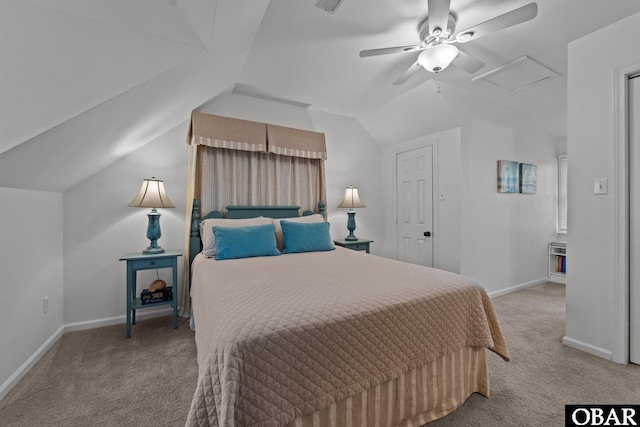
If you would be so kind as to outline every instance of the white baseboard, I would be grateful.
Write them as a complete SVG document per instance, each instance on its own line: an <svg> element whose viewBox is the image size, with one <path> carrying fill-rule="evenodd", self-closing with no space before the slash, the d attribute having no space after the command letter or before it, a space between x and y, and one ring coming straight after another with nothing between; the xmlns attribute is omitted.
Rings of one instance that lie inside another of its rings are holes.
<svg viewBox="0 0 640 427"><path fill-rule="evenodd" d="M523 289L545 283L549 281L548 277L544 277L539 279L517 285L488 293L488 296L493 299L493 298L509 294Z"/></svg>
<svg viewBox="0 0 640 427"><path fill-rule="evenodd" d="M562 339L563 344L576 349L583 351L608 360L613 360L611 351L598 347L592 345L569 337L565 335Z"/></svg>
<svg viewBox="0 0 640 427"><path fill-rule="evenodd" d="M64 325L64 333L110 326L126 323L126 315L121 315L121 316L99 319L89 321L70 323ZM143 311L136 311L136 320L144 320L173 314L173 308L166 306L162 308L150 309Z"/></svg>
<svg viewBox="0 0 640 427"><path fill-rule="evenodd" d="M18 383L41 358L60 338L64 332L64 326L60 326L25 362L0 386L0 400Z"/></svg>
<svg viewBox="0 0 640 427"><path fill-rule="evenodd" d="M126 315L113 317L82 322L71 323L60 326L51 337L50 337L0 386L0 401L19 381L63 335L65 333L109 326L126 323ZM136 320L143 320L172 314L174 310L170 307L162 307L164 308L151 309L136 313ZM123 336L125 332L123 328Z"/></svg>

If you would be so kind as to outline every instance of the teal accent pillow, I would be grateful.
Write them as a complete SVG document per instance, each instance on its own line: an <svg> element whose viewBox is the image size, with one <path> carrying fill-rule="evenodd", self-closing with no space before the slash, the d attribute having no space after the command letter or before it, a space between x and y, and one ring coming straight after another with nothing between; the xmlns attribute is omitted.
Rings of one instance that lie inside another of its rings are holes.
<svg viewBox="0 0 640 427"><path fill-rule="evenodd" d="M215 260L222 260L264 256L273 256L280 255L280 251L276 248L275 229L273 224L237 227L225 227L213 226L213 232L215 237L216 251Z"/></svg>
<svg viewBox="0 0 640 427"><path fill-rule="evenodd" d="M335 249L332 243L329 231L330 226L328 222L311 223L300 223L282 220L281 223L284 247L283 254L294 253L320 251L329 251Z"/></svg>

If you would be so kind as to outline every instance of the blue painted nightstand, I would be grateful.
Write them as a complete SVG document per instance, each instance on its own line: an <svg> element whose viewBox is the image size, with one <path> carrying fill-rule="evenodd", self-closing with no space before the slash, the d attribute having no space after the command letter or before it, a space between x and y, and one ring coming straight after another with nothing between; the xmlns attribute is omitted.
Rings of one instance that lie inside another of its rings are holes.
<svg viewBox="0 0 640 427"><path fill-rule="evenodd" d="M127 269L127 296L126 300L127 312L126 337L130 339L131 333L131 325L135 323L135 318L136 310L142 308L156 307L169 304L173 306L173 328L177 328L178 289L177 271L177 258L183 255L181 250L168 250L163 253L146 255L141 252L126 253L119 261L126 261ZM173 299L168 301L163 301L142 305L140 298L136 298L137 271L141 270L158 269L161 268L172 268L172 283L167 286L173 286Z"/></svg>
<svg viewBox="0 0 640 427"><path fill-rule="evenodd" d="M352 250L361 251L366 251L366 253L370 253L370 243L374 243L372 240L360 239L353 241L351 240L339 239L333 241L335 245L341 246Z"/></svg>

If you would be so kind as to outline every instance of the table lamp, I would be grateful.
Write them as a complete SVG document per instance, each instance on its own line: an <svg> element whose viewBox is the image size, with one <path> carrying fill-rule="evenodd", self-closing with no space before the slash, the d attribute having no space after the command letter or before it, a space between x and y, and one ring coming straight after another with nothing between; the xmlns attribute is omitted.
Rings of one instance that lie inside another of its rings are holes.
<svg viewBox="0 0 640 427"><path fill-rule="evenodd" d="M144 179L139 192L133 200L128 206L133 207L148 207L152 208L150 213L147 214L149 221L147 231L147 238L150 239L150 244L143 252L143 254L156 254L163 253L165 250L157 244L157 240L161 237L161 233L159 219L161 215L156 208L173 208L175 207L168 197L165 190L163 181L153 178L149 179Z"/></svg>
<svg viewBox="0 0 640 427"><path fill-rule="evenodd" d="M344 197L342 201L338 206L340 208L349 208L348 215L347 229L349 230L349 235L344 239L347 241L357 241L358 239L354 234L354 230L356 229L355 214L354 208L361 208L366 207L360 199L358 193L358 189L352 186L345 188Z"/></svg>

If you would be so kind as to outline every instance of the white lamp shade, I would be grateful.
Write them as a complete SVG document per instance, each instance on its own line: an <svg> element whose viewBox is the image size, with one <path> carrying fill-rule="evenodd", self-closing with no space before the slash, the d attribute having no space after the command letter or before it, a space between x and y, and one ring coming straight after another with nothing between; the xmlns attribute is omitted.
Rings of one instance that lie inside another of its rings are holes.
<svg viewBox="0 0 640 427"><path fill-rule="evenodd" d="M346 187L344 197L342 201L337 207L344 208L361 208L366 207L363 202L359 199L358 189L352 186L347 188Z"/></svg>
<svg viewBox="0 0 640 427"><path fill-rule="evenodd" d="M133 200L128 206L133 207L167 208L173 208L175 207L168 197L165 190L163 180L158 180L154 178L148 179L144 179L139 192Z"/></svg>
<svg viewBox="0 0 640 427"><path fill-rule="evenodd" d="M426 49L419 55L418 62L422 67L431 72L436 73L441 71L448 67L458 54L458 48L449 44L439 44Z"/></svg>

